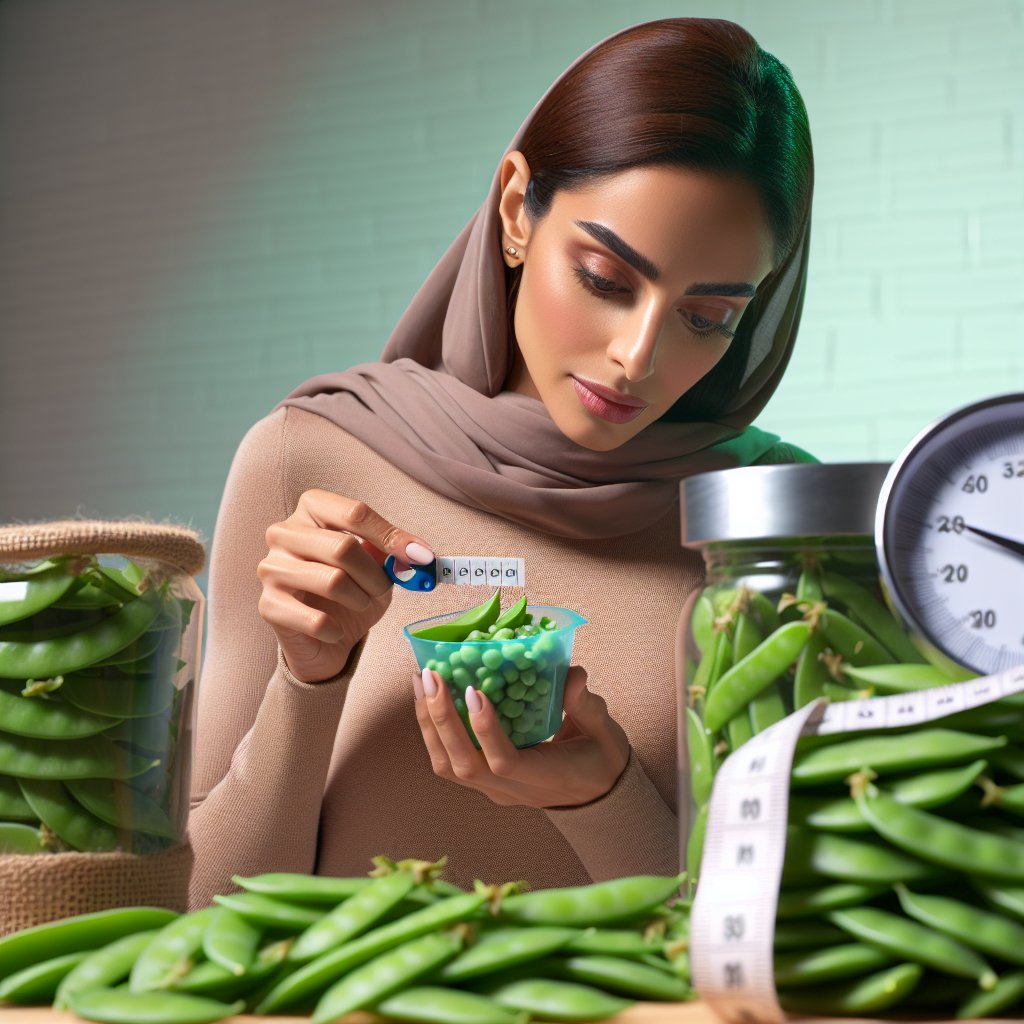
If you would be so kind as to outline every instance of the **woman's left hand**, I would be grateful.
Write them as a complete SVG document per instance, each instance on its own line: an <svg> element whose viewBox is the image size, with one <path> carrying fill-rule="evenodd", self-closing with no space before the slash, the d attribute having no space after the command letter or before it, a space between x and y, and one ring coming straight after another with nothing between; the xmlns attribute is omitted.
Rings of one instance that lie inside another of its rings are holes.
<svg viewBox="0 0 1024 1024"><path fill-rule="evenodd" d="M551 740L521 749L515 747L500 726L495 709L486 696L478 692L480 710L470 709L470 720L481 749L475 747L453 703L448 687L440 676L427 670L414 676L415 710L435 775L479 791L497 804L542 807L564 807L584 804L607 793L625 769L631 747L623 728L609 716L604 699L586 688L587 675L582 667L572 666L565 681L563 705L566 714L561 727Z"/></svg>

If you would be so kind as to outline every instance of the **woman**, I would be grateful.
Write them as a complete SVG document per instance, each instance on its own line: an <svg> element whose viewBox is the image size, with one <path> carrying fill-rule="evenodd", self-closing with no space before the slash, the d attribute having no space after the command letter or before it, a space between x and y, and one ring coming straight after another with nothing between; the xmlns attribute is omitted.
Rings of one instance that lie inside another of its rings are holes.
<svg viewBox="0 0 1024 1024"><path fill-rule="evenodd" d="M450 858L449 878L459 884L522 878L539 887L678 868L675 634L680 607L701 576L700 560L679 546L678 480L695 471L811 457L748 425L772 395L789 357L802 307L813 161L804 107L787 70L735 24L678 18L623 30L584 54L545 94L504 155L487 199L418 292L377 362L308 380L246 434L233 463L216 527L209 588L209 638L199 694L190 833L194 847L193 906L231 888L230 875L285 870L341 875L365 873L372 856ZM476 751L436 676L419 677L401 627L415 620L478 603L484 592L444 586L426 596L392 587L381 567L385 555L423 563L435 553L524 558L531 601L574 608L590 621L577 635L565 696L566 721L552 741L517 752L499 730L486 696L466 694L481 749Z"/></svg>

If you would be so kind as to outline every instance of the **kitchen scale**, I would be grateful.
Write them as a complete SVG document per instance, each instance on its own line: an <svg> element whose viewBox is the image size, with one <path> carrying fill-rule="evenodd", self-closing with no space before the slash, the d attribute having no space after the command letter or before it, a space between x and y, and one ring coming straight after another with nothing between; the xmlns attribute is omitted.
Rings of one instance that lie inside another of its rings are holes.
<svg viewBox="0 0 1024 1024"><path fill-rule="evenodd" d="M876 553L887 600L924 654L942 667L963 666L982 675L996 673L1024 663L1024 392L993 397L946 414L920 432L892 465L879 496L875 528Z"/></svg>
<svg viewBox="0 0 1024 1024"><path fill-rule="evenodd" d="M690 952L692 976L697 991L727 1024L773 1024L786 1020L774 989L772 948L779 886L784 858L791 764L799 737L901 727L939 720L952 712L980 706L1004 696L1024 692L1024 394L1015 393L979 401L941 417L917 435L894 462L881 488L876 511L875 544L886 599L925 655L938 664L965 667L980 674L977 679L910 693L828 704L822 701L810 703L752 738L720 767L711 796L701 878L692 910Z"/></svg>

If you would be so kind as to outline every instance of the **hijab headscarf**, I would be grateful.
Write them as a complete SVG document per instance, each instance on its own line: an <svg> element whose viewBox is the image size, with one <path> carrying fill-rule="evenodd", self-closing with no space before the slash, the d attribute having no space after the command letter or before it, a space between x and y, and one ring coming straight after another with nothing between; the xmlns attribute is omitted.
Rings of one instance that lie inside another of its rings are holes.
<svg viewBox="0 0 1024 1024"><path fill-rule="evenodd" d="M803 302L809 232L806 221L792 251L759 298L760 310L740 391L725 414L713 423L653 422L615 450L599 452L579 446L560 431L539 399L504 390L510 350L504 262L501 253L500 162L486 199L426 279L389 337L379 361L311 377L274 407L296 406L331 420L419 482L456 501L550 534L570 538L605 538L643 530L675 506L680 478L701 472L750 464L767 452L779 437L749 426L776 389L792 351ZM530 113L505 152L514 151L551 88ZM607 39L577 58L567 74Z"/></svg>

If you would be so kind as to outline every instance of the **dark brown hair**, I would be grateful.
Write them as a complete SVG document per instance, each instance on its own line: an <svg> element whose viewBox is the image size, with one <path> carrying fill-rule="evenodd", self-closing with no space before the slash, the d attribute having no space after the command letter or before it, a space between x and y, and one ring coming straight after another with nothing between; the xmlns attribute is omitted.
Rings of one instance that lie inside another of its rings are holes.
<svg viewBox="0 0 1024 1024"><path fill-rule="evenodd" d="M799 239L809 212L813 173L812 149L806 110L788 69L739 26L725 20L684 18L649 22L620 33L588 54L550 90L518 144L532 171L525 195L525 209L533 222L545 216L556 193L632 167L670 165L740 176L756 188L775 242L773 268L778 269ZM712 421L724 412L740 388L759 311L754 297L724 358L662 417L678 421ZM522 266L507 272L510 318L513 312Z"/></svg>

